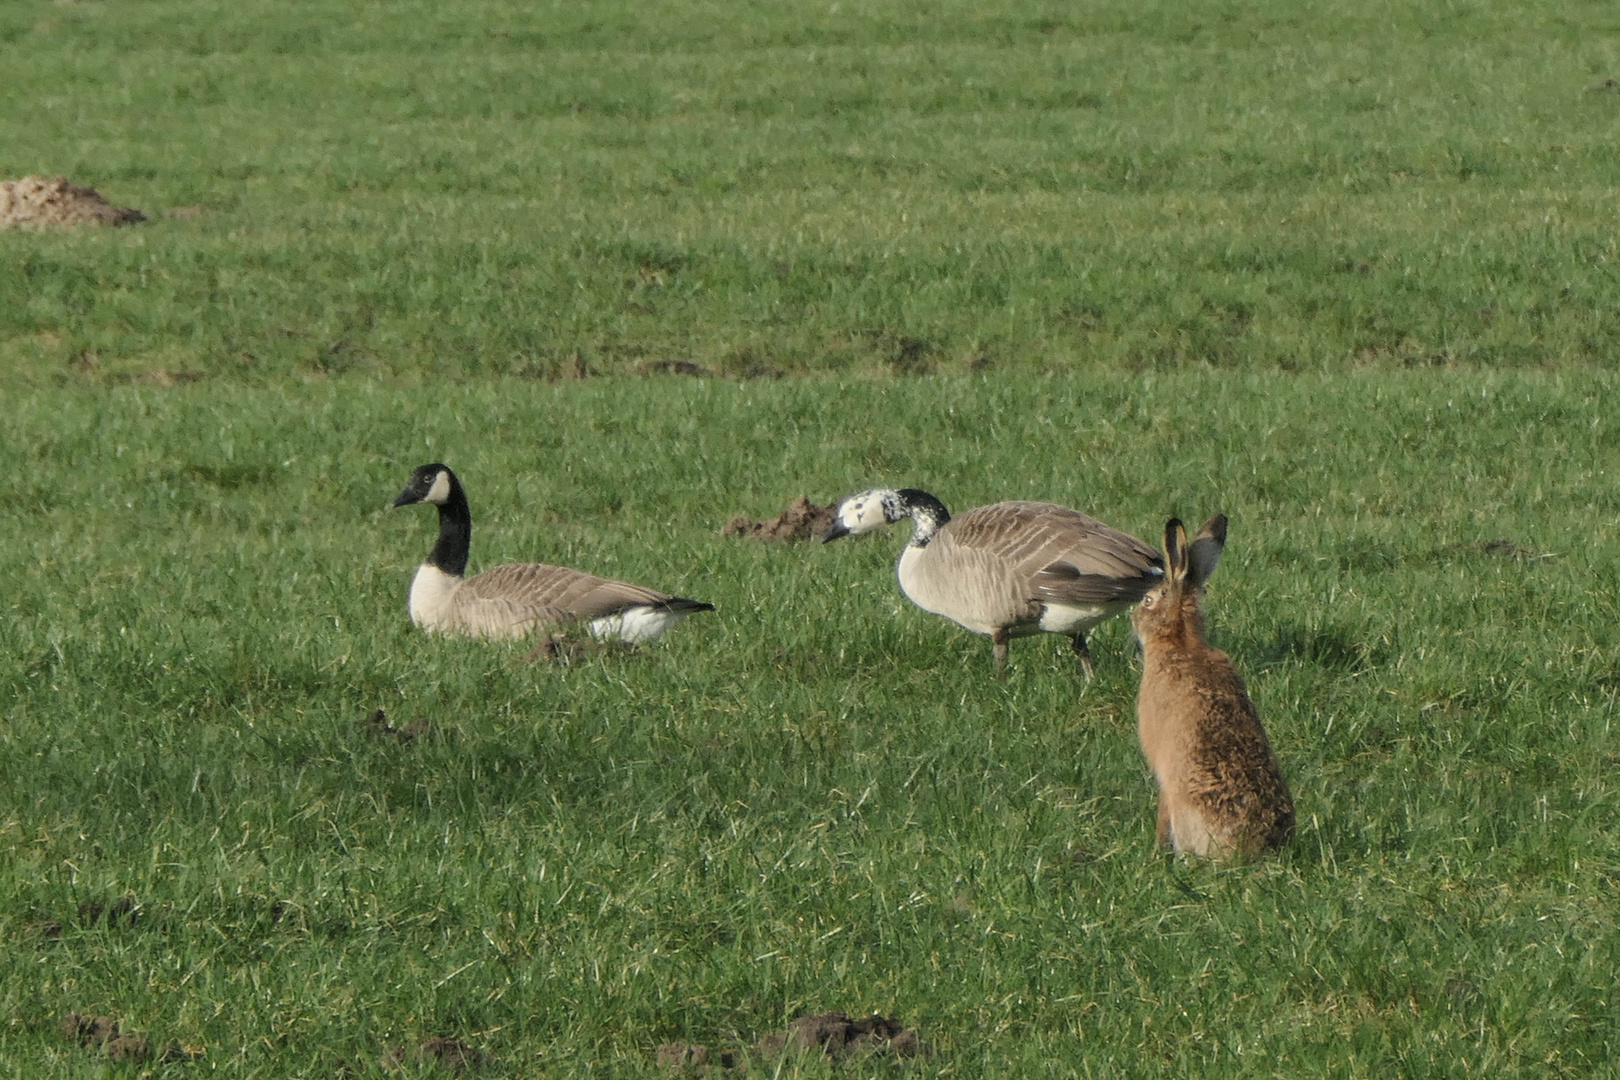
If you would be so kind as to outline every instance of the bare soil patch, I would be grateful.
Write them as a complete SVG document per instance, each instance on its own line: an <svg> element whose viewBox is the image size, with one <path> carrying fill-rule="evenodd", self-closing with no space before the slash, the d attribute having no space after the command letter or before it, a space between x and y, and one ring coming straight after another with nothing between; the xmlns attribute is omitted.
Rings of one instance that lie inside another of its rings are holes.
<svg viewBox="0 0 1620 1080"><path fill-rule="evenodd" d="M147 220L139 210L112 205L94 189L73 184L64 177L27 176L14 181L0 181L0 227L24 227L47 228L89 224L94 225L125 225Z"/></svg>
<svg viewBox="0 0 1620 1080"><path fill-rule="evenodd" d="M137 1035L121 1034L118 1022L110 1017L70 1013L59 1022L58 1030L64 1040L89 1048L101 1048L112 1060L146 1061L151 1055L150 1047L145 1039Z"/></svg>
<svg viewBox="0 0 1620 1080"><path fill-rule="evenodd" d="M141 909L139 903L133 894L126 894L113 901L109 902L94 900L81 903L78 908L79 922L86 927L92 927L103 922L110 928L134 927L141 918Z"/></svg>
<svg viewBox="0 0 1620 1080"><path fill-rule="evenodd" d="M384 1068L393 1071L407 1064L439 1064L456 1073L481 1069L489 1062L487 1055L459 1039L434 1035L410 1050L403 1047L390 1048L383 1057Z"/></svg>
<svg viewBox="0 0 1620 1080"><path fill-rule="evenodd" d="M835 1062L877 1056L907 1058L930 1055L931 1049L912 1031L895 1020L875 1013L855 1020L839 1011L801 1017L791 1022L784 1031L766 1034L753 1047L732 1051L714 1051L702 1044L672 1043L661 1045L656 1051L658 1065L680 1075L706 1075L711 1069L744 1072L750 1059L764 1063L786 1056L814 1055Z"/></svg>
<svg viewBox="0 0 1620 1080"><path fill-rule="evenodd" d="M1544 561L1559 558L1558 553L1534 551L1507 538L1497 538L1472 542L1456 542L1445 545L1443 551L1467 553L1478 552L1491 557L1519 561Z"/></svg>
<svg viewBox="0 0 1620 1080"><path fill-rule="evenodd" d="M663 359L639 362L636 366L636 371L643 375L667 374L701 378L708 377L711 373L704 367L691 361Z"/></svg>
<svg viewBox="0 0 1620 1080"><path fill-rule="evenodd" d="M524 658L531 663L545 660L566 665L591 653L601 650L602 644L594 641L553 636L548 636L539 642Z"/></svg>
<svg viewBox="0 0 1620 1080"><path fill-rule="evenodd" d="M541 640L524 658L528 662L538 662L543 660L566 665L593 655L604 654L611 656L632 656L640 654L639 646L616 639L603 640L552 635Z"/></svg>
<svg viewBox="0 0 1620 1080"><path fill-rule="evenodd" d="M876 1014L854 1020L839 1011L798 1018L790 1023L785 1033L773 1033L760 1040L759 1049L764 1056L819 1051L830 1059L839 1060L852 1056L887 1055L898 1057L912 1057L927 1053L927 1047L914 1032L904 1027L896 1020Z"/></svg>
<svg viewBox="0 0 1620 1080"><path fill-rule="evenodd" d="M741 515L732 518L721 530L721 536L750 538L762 541L788 541L814 539L831 527L837 507L837 501L822 506L811 502L807 497L802 495L791 503L773 520L755 521Z"/></svg>
<svg viewBox="0 0 1620 1080"><path fill-rule="evenodd" d="M706 1073L711 1066L724 1070L730 1070L738 1065L737 1054L731 1051L724 1051L711 1055L708 1047L702 1044L669 1043L660 1045L656 1052L656 1059L659 1066L677 1073L700 1075Z"/></svg>

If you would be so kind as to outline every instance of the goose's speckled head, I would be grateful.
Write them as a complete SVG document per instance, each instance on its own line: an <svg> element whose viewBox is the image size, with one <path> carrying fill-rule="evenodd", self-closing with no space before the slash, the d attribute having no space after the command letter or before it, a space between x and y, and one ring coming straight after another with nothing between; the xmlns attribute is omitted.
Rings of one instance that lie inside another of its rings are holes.
<svg viewBox="0 0 1620 1080"><path fill-rule="evenodd" d="M821 540L826 543L844 536L857 536L872 532L896 521L905 516L899 493L896 489L872 489L850 495L841 501L836 511L834 524L823 533Z"/></svg>

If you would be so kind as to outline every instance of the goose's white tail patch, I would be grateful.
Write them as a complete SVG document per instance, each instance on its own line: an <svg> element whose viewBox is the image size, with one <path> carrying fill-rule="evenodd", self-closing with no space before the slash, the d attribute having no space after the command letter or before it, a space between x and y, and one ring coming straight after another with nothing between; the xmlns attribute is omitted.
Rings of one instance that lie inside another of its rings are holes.
<svg viewBox="0 0 1620 1080"><path fill-rule="evenodd" d="M596 639L615 638L632 644L656 640L670 628L684 619L688 613L671 611L651 606L643 605L628 608L622 612L593 620L589 623L589 631Z"/></svg>
<svg viewBox="0 0 1620 1080"><path fill-rule="evenodd" d="M1049 602L1044 605L1038 625L1041 631L1063 634L1083 633L1130 606L1122 603L1072 604Z"/></svg>

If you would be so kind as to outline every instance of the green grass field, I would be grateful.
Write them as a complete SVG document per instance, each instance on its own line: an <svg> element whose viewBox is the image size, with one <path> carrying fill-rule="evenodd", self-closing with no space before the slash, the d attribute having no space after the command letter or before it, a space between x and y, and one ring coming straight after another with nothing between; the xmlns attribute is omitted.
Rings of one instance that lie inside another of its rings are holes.
<svg viewBox="0 0 1620 1080"><path fill-rule="evenodd" d="M1611 728L1620 689L1620 378L1608 369L1620 332L1615 238L1620 16L1606 3L1517 3L848 5L89 2L0 4L0 177L59 172L153 218L122 231L0 234L0 821L0 1077L432 1075L388 1053L448 1035L490 1056L479 1076L663 1075L654 1048L676 1040L735 1050L807 1012L879 1010L920 1031L934 1054L907 1062L754 1061L755 1075L1526 1077L1611 1075L1620 1047L1620 747ZM1296 794L1300 835L1286 855L1244 868L1166 859L1153 848L1154 794L1133 730L1138 658L1123 620L1093 635L1098 679L1081 683L1062 639L1015 641L1008 678L993 680L989 642L910 607L893 581L902 532L823 547L722 539L724 522L880 483L927 486L956 510L1012 496L1070 503L1156 543L1166 517L1229 513L1233 532L1208 602L1212 637L1243 670ZM431 512L383 509L420 462L454 465L475 513L473 568L543 558L715 602L657 647L531 665L526 646L426 638L408 624L404 592L435 531ZM114 1017L160 1056L121 1065L58 1034L69 1012ZM374 709L427 728L410 742L366 732Z"/></svg>
<svg viewBox="0 0 1620 1080"><path fill-rule="evenodd" d="M497 1076L561 1070L647 1074L658 1042L743 1042L803 1011L880 1009L920 1028L939 1050L917 1073L1152 1075L1591 1075L1616 1049L1611 984L1620 949L1614 760L1617 433L1612 378L1415 373L1351 379L1193 374L1121 379L975 378L745 383L667 379L472 385L427 399L414 388L348 381L283 389L53 390L16 398L8 431L4 735L2 1056L24 1073L86 1068L53 1029L68 1010L118 1015L154 1039L205 1048L207 1066L248 1075L330 1075L339 1060L375 1068L385 1047L447 1033L498 1055ZM1027 494L1103 509L1120 525L1150 536L1166 514L1228 510L1234 534L1210 598L1214 636L1243 667L1298 796L1301 832L1290 855L1251 869L1167 864L1152 847L1153 794L1134 737L1135 656L1122 622L1097 634L1098 681L1080 685L1062 640L1016 642L1010 678L993 681L988 643L908 607L891 581L898 538L789 548L719 538L724 520L889 477L925 478L956 505ZM679 590L719 604L654 648L557 667L522 663L524 647L427 639L407 625L402 594L434 531L430 513L381 510L419 458L457 461L475 503L475 566L538 555ZM433 724L417 743L367 739L356 722L374 708ZM79 906L131 894L142 907L134 927L84 925ZM60 939L28 930L44 918L64 924Z"/></svg>
<svg viewBox="0 0 1620 1080"><path fill-rule="evenodd" d="M1125 2L718 4L687 0L534 4L497 0L143 2L14 0L0 8L0 172L65 173L155 217L154 225L116 233L0 240L0 373L35 385L221 375L259 381L294 372L546 377L684 361L715 371L1174 368L1190 363L1293 371L1440 365L1565 366L1608 360L1620 345L1613 210L1620 157L1620 13L1606 0L1159 3Z"/></svg>

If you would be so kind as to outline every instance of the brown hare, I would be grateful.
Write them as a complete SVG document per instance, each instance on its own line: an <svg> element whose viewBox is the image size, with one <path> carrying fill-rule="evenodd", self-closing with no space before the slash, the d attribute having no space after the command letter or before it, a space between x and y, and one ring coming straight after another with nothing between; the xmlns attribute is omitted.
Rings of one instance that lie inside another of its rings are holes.
<svg viewBox="0 0 1620 1080"><path fill-rule="evenodd" d="M1216 858L1248 858L1289 844L1295 829L1295 816L1290 793L1244 684L1228 656L1206 643L1200 601L1204 586L1220 559L1226 536L1227 518L1219 513L1209 519L1189 545L1184 525L1174 518L1167 523L1164 537L1165 579L1148 592L1132 615L1132 625L1143 647L1143 672L1138 701L1139 740L1159 786L1157 833L1160 844L1175 851Z"/></svg>

